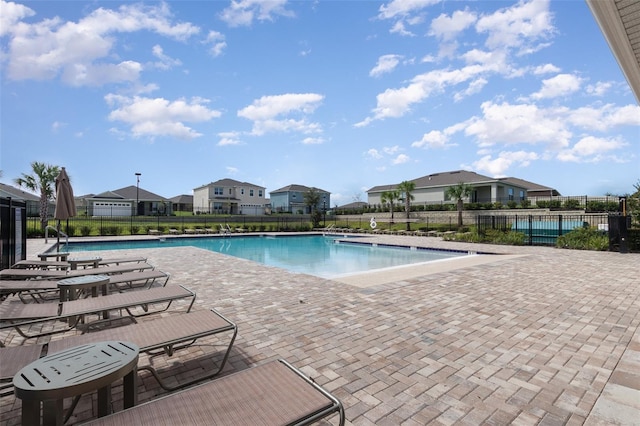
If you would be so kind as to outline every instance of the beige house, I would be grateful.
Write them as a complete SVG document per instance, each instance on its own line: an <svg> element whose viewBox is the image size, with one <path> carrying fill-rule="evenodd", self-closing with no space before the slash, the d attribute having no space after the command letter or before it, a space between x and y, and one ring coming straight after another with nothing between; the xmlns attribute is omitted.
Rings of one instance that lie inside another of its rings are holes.
<svg viewBox="0 0 640 426"><path fill-rule="evenodd" d="M268 204L265 187L260 186L227 178L198 187L193 190L193 212L196 214L229 214L260 215L265 214Z"/></svg>
<svg viewBox="0 0 640 426"><path fill-rule="evenodd" d="M415 189L412 193L414 198L410 204L419 205L453 202L446 194L447 189L460 183L464 183L472 186L472 194L465 202L478 203L491 203L500 202L504 204L510 201L519 202L526 199L529 187L534 187L538 190L543 188L548 193L558 194L554 189L545 187L515 178L493 178L468 171L460 170L432 174L409 181L415 183ZM369 205L381 204L382 194L386 191L397 190L398 184L375 186L367 191Z"/></svg>

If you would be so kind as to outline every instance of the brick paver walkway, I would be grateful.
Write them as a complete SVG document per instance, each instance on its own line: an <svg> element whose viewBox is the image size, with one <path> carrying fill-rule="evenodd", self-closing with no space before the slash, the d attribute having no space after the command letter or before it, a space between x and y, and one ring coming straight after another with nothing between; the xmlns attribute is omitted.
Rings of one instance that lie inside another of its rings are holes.
<svg viewBox="0 0 640 426"><path fill-rule="evenodd" d="M170 284L182 284L198 293L195 309L214 307L238 324L239 333L224 374L277 358L286 358L343 401L350 425L475 425L484 424L557 425L640 424L640 255L566 250L552 248L492 246L452 243L429 237L374 236L377 241L521 255L496 257L496 261L455 270L438 271L427 265L414 277L364 287L298 274L191 247L102 252L103 257L145 256L160 269L172 273ZM151 361L166 377L198 375L211 362L202 352L215 353L216 347L197 346L168 357L154 357ZM11 396L1 398L1 425L18 425L20 401ZM165 394L145 371L140 373L139 402ZM93 416L95 401L83 396L72 421L83 421ZM29 259L44 248L42 240L28 240ZM0 335L4 344L21 344L22 338L6 333ZM179 306L162 315L172 315L185 307ZM115 395L115 408L122 404Z"/></svg>

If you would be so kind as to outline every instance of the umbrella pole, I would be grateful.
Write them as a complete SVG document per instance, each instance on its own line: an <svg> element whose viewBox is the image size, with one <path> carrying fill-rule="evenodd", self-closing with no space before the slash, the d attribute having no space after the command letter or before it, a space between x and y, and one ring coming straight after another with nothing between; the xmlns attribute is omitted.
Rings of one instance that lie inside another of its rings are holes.
<svg viewBox="0 0 640 426"><path fill-rule="evenodd" d="M59 252L60 252L60 220L58 220L57 223L57 242L56 251Z"/></svg>

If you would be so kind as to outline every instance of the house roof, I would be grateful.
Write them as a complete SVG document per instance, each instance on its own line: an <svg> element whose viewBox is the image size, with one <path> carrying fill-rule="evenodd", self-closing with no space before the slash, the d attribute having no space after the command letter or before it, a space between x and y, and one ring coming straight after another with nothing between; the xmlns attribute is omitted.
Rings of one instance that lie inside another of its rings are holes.
<svg viewBox="0 0 640 426"><path fill-rule="evenodd" d="M409 181L415 183L416 189L432 187L447 186L455 185L461 182L472 184L477 183L494 182L498 180L490 177L481 175L473 172L463 170L435 173ZM373 187L368 192L379 192L397 189L398 184L393 185L384 185Z"/></svg>
<svg viewBox="0 0 640 426"><path fill-rule="evenodd" d="M0 183L0 196L14 199L18 201L39 201L40 197L38 196L7 184Z"/></svg>
<svg viewBox="0 0 640 426"><path fill-rule="evenodd" d="M212 185L217 186L225 187L242 186L251 186L259 188L265 189L265 187L246 182L242 182L232 179L228 178L224 178L198 187L193 190L196 190L207 187Z"/></svg>
<svg viewBox="0 0 640 426"><path fill-rule="evenodd" d="M636 0L586 0L589 7L612 51L630 86L636 97L636 99L640 104L640 1Z"/></svg>
<svg viewBox="0 0 640 426"><path fill-rule="evenodd" d="M357 209L368 206L368 202L356 201L358 202L354 202L343 205L338 207L339 209L343 209L347 210L352 209Z"/></svg>
<svg viewBox="0 0 640 426"><path fill-rule="evenodd" d="M167 201L167 199L161 196L133 185L126 187L94 195L92 198L113 199L135 200L144 201Z"/></svg>
<svg viewBox="0 0 640 426"><path fill-rule="evenodd" d="M310 189L314 189L318 191L319 192L325 193L329 193L330 192L314 187L309 187L302 185L296 184L292 184L287 186L286 186L271 192L269 193L271 194L283 192L306 192L310 190Z"/></svg>
<svg viewBox="0 0 640 426"><path fill-rule="evenodd" d="M494 178L482 175L471 171L457 170L432 174L412 180L411 182L415 183L416 189L437 187L452 186L462 182L473 185L497 182L506 183L515 187L523 188L529 191L552 191L554 195L561 195L555 189L514 177L500 178ZM380 192L397 189L398 185L382 185L371 188L368 192Z"/></svg>
<svg viewBox="0 0 640 426"><path fill-rule="evenodd" d="M193 196L191 195L183 194L171 198L169 199L172 203L179 204L193 204Z"/></svg>
<svg viewBox="0 0 640 426"><path fill-rule="evenodd" d="M500 179L504 182L527 189L527 191L545 192L549 193L549 192L553 195L561 195L556 189L538 184L521 179L513 177L509 177Z"/></svg>

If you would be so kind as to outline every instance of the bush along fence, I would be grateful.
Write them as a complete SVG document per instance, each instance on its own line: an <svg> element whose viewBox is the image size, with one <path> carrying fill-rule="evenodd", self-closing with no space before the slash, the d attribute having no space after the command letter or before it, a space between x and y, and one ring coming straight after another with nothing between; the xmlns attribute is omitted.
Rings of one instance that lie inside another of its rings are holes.
<svg viewBox="0 0 640 426"><path fill-rule="evenodd" d="M631 228L631 217L617 214L599 215L482 215L477 217L476 222L478 235L482 238L493 232L514 233L524 234L524 244L533 245L554 245L571 248L588 248L596 250L607 250L624 252L640 250L640 230Z"/></svg>

